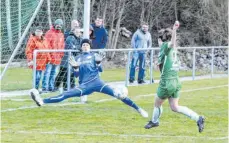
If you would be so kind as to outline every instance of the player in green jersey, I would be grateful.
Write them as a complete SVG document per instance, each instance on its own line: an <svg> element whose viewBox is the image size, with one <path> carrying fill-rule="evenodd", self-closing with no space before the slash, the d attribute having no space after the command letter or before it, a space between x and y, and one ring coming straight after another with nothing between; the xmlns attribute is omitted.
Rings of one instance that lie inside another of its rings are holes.
<svg viewBox="0 0 229 143"><path fill-rule="evenodd" d="M162 113L162 105L164 101L168 98L171 110L175 112L177 112L183 114L196 121L198 126L199 132L202 132L204 128L204 117L199 115L190 109L184 106L180 106L178 103L181 86L178 75L179 64L178 64L176 48L176 30L177 30L179 26L179 22L177 20L174 25L172 30L170 29L166 29L161 31L162 33L160 37L159 35L159 41L163 42L159 44L161 48L159 55L159 65L161 72L161 76L159 86L157 91L157 95L155 98L154 108L152 118L152 120L148 122L145 126L146 129L150 129L150 128L159 126L159 119Z"/></svg>

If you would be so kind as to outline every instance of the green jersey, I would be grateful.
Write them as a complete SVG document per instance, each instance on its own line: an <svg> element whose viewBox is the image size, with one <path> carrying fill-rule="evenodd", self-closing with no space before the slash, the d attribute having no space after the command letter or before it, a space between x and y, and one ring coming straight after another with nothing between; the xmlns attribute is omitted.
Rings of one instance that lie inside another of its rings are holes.
<svg viewBox="0 0 229 143"><path fill-rule="evenodd" d="M163 51L160 51L161 55L161 56L159 60L163 60L160 62L163 62L163 66L161 75L161 79L170 79L177 78L178 76L178 68L179 70L178 62L176 57L176 53L174 49L175 48L168 47L168 42L164 42L161 46L161 50Z"/></svg>

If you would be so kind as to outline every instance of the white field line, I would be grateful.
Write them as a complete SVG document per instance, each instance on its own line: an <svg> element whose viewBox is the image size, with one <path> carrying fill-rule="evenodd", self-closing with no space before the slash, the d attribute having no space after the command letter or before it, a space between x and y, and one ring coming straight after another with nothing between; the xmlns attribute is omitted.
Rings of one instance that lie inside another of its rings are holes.
<svg viewBox="0 0 229 143"><path fill-rule="evenodd" d="M3 98L0 100L5 101L3 100L13 101L22 102L27 101L31 101L31 99L23 99L17 98L13 99L9 98Z"/></svg>
<svg viewBox="0 0 229 143"><path fill-rule="evenodd" d="M201 137L193 136L188 136L166 135L162 135L154 134L156 135L148 134L120 134L102 133L97 133L79 132L67 132L49 131L17 131L15 132L14 130L14 133L23 134L38 134L61 135L78 135L83 136L81 135L88 136L105 136L122 137L128 137L145 138L182 138L197 139L214 140L223 140L228 139L228 136L222 137L207 137L199 136ZM4 132L8 132L6 131L1 131Z"/></svg>
<svg viewBox="0 0 229 143"><path fill-rule="evenodd" d="M218 86L208 87L193 89L180 91L183 93L197 91L206 90L219 88L226 87L229 85L220 85ZM26 109L39 108L36 106L24 106L22 107L17 108L13 108L2 110L0 111L2 112L7 112L21 110ZM70 103L54 104L47 104L43 106L56 106L54 107L61 106L65 106L79 104L84 104L80 102L76 102L74 103ZM152 93L152 94L139 95L134 97L134 99L139 99L141 97L147 97L156 95L156 93ZM103 99L95 101L97 103L105 102L109 101L118 100L115 98L112 98L108 99Z"/></svg>

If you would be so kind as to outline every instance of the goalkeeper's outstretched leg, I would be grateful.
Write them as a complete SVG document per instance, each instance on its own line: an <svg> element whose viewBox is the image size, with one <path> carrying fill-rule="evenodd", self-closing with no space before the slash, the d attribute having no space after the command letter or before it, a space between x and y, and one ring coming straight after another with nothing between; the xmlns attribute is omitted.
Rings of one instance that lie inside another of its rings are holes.
<svg viewBox="0 0 229 143"><path fill-rule="evenodd" d="M142 117L146 118L148 117L148 113L143 109L141 108L128 97L127 98L128 94L128 90L125 86L121 86L111 87L108 85L104 84L100 90L99 92L109 95L116 98L120 100L125 104L133 108L138 112L140 113Z"/></svg>

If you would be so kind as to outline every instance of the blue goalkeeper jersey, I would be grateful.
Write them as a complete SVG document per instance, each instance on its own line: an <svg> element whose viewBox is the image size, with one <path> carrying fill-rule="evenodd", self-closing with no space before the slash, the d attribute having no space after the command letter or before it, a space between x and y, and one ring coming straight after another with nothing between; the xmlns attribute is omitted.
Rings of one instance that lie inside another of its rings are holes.
<svg viewBox="0 0 229 143"><path fill-rule="evenodd" d="M86 52L83 53L77 57L76 56L76 61L81 63L79 67L75 72L75 76L79 77L79 84L86 84L96 79L97 79L101 78L99 76L99 72L102 72L102 68L101 65L96 64L94 53Z"/></svg>

